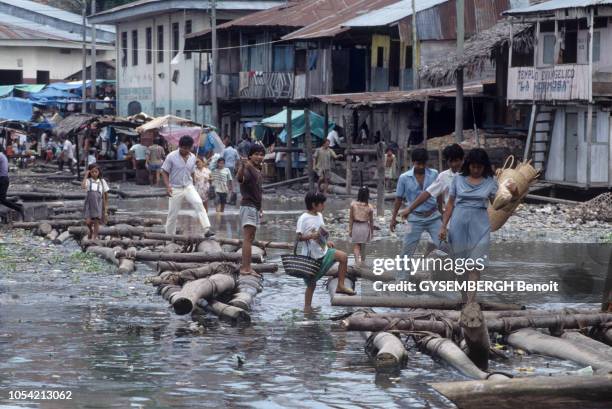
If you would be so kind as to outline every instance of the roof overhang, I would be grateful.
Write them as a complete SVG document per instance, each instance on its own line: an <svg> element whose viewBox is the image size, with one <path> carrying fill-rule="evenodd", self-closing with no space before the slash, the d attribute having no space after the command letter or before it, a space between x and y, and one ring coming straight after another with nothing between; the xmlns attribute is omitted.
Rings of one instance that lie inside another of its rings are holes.
<svg viewBox="0 0 612 409"><path fill-rule="evenodd" d="M88 22L96 24L114 24L131 19L163 14L176 11L191 10L197 10L206 11L211 9L211 1L183 0L142 0L136 2L130 3L97 13L88 17ZM240 0L232 1L225 1L221 0L216 2L216 6L217 10L230 11L255 11L264 10L279 5L280 1L269 0L255 1Z"/></svg>
<svg viewBox="0 0 612 409"><path fill-rule="evenodd" d="M57 48L78 49L82 49L82 43L69 40L39 39L2 39L0 42L0 47L38 47ZM115 45L103 44L96 42L96 50L105 50L110 51L115 50ZM86 41L86 48L91 49L91 43Z"/></svg>

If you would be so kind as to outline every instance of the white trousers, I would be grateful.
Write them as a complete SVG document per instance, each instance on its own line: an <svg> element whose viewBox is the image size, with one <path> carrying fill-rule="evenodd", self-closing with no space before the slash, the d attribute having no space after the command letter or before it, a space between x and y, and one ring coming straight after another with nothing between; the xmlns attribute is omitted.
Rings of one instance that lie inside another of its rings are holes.
<svg viewBox="0 0 612 409"><path fill-rule="evenodd" d="M176 234L176 221L184 199L191 204L195 211L200 224L205 231L209 230L211 225L200 196L193 185L182 188L173 188L172 195L169 199L169 206L168 215L166 223L166 234Z"/></svg>

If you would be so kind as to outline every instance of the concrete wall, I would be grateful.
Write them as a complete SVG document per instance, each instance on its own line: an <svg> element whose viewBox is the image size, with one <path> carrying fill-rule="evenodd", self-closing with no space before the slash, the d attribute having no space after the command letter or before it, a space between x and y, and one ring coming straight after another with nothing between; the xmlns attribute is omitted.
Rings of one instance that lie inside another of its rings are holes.
<svg viewBox="0 0 612 409"><path fill-rule="evenodd" d="M199 53L192 53L189 60L183 53L178 64L172 64L172 23L179 22L179 49L184 48L185 21L192 20L192 32L203 30L209 27L209 18L206 12L194 11L186 11L146 17L117 25L117 110L119 115L127 115L129 102L138 102L145 113L155 116L171 114L190 118L198 122L210 122L210 109L198 105L196 96L199 59ZM146 27L152 27L152 43L153 53L151 64L146 63ZM132 57L132 30L138 30L138 64L134 67ZM127 52L127 67L122 66L121 38L123 32L127 32L128 43ZM157 28L161 24L164 28L164 44L157 44ZM157 62L157 49L164 50L164 62ZM202 54L202 70L206 70L206 54ZM178 81L172 82L174 71L178 72Z"/></svg>
<svg viewBox="0 0 612 409"><path fill-rule="evenodd" d="M24 82L35 82L37 74L36 70L49 71L50 75L50 80L55 81L62 80L72 74L82 69L82 53L80 49L76 48L59 48L44 46L31 47L21 46L4 46L0 48L0 69L13 70L22 70L23 74ZM98 61L114 59L115 55L114 51L100 51L97 57ZM87 56L87 64L89 65L91 56ZM63 54L60 50L64 50Z"/></svg>

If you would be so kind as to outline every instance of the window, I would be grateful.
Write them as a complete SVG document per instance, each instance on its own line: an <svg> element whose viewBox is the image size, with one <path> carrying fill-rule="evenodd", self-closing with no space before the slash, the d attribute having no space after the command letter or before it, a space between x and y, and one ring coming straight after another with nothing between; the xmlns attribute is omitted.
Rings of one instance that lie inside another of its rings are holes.
<svg viewBox="0 0 612 409"><path fill-rule="evenodd" d="M180 110L176 110L176 115L177 117L181 117L182 111Z"/></svg>
<svg viewBox="0 0 612 409"><path fill-rule="evenodd" d="M593 61L596 62L600 61L600 50L601 32L599 31L594 31L593 34Z"/></svg>
<svg viewBox="0 0 612 409"><path fill-rule="evenodd" d="M273 46L273 72L293 72L293 46L289 45L281 45L279 46Z"/></svg>
<svg viewBox="0 0 612 409"><path fill-rule="evenodd" d="M192 33L192 22L191 20L187 20L186 22L185 20L185 33L186 35ZM185 55L185 59L191 59L191 54L190 52L186 52Z"/></svg>
<svg viewBox="0 0 612 409"><path fill-rule="evenodd" d="M164 29L163 25L158 25L157 28L157 62L161 64L164 60Z"/></svg>
<svg viewBox="0 0 612 409"><path fill-rule="evenodd" d="M542 61L544 65L552 65L556 62L554 60L555 52L555 45L556 41L554 33L551 35L547 34L543 36L543 61Z"/></svg>
<svg viewBox="0 0 612 409"><path fill-rule="evenodd" d="M132 30L132 63L133 67L138 65L138 31L136 30Z"/></svg>
<svg viewBox="0 0 612 409"><path fill-rule="evenodd" d="M172 23L172 58L173 58L178 54L179 50L179 24L177 21L176 23Z"/></svg>
<svg viewBox="0 0 612 409"><path fill-rule="evenodd" d="M49 84L49 80L50 76L49 71L36 71L36 84Z"/></svg>
<svg viewBox="0 0 612 409"><path fill-rule="evenodd" d="M412 50L412 46L406 46L405 49L405 68L408 69L412 69L413 59Z"/></svg>
<svg viewBox="0 0 612 409"><path fill-rule="evenodd" d="M191 119L191 110L186 109L185 112L185 119Z"/></svg>
<svg viewBox="0 0 612 409"><path fill-rule="evenodd" d="M152 28L147 26L146 31L146 64L151 64L152 62Z"/></svg>
<svg viewBox="0 0 612 409"><path fill-rule="evenodd" d="M127 49L128 43L127 36L127 32L122 32L121 35L121 66L123 67L127 67Z"/></svg>
<svg viewBox="0 0 612 409"><path fill-rule="evenodd" d="M71 54L71 50L66 48L61 48L60 50L60 54Z"/></svg>
<svg viewBox="0 0 612 409"><path fill-rule="evenodd" d="M383 66L384 68L384 47L377 47L377 52L376 67L382 68Z"/></svg>
<svg viewBox="0 0 612 409"><path fill-rule="evenodd" d="M164 116L165 114L165 108L163 107L156 107L155 110L155 115L158 116Z"/></svg>

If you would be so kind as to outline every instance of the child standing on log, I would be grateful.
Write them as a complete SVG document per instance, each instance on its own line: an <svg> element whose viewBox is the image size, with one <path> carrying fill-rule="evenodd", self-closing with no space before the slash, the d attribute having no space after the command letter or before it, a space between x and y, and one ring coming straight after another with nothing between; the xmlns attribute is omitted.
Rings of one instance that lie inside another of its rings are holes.
<svg viewBox="0 0 612 409"><path fill-rule="evenodd" d="M240 223L243 230L242 263L240 270L240 274L260 276L251 267L252 244L255 238L257 228L263 215L262 206L263 186L263 178L261 170L262 165L265 155L265 150L262 145L252 144L249 149L248 158L241 158L236 178L240 184L241 201L240 206Z"/></svg>
<svg viewBox="0 0 612 409"><path fill-rule="evenodd" d="M335 249L334 243L328 239L330 234L326 230L322 213L324 209L326 198L322 193L315 193L309 192L305 198L305 203L307 211L299 217L296 230L297 236L297 240L303 242L302 247L301 254L318 260L321 266L316 277L306 282L307 286L305 293L305 298L304 311L308 312L312 310L311 304L317 281L337 262L339 262L338 277L338 285L335 292L350 295L356 295L352 289L345 287L344 282L348 266L348 257L346 253Z"/></svg>
<svg viewBox="0 0 612 409"><path fill-rule="evenodd" d="M89 166L82 182L82 187L87 193L84 205L84 215L89 232L88 238L94 240L98 239L99 226L101 222L105 223L107 219L108 199L108 194L109 188L107 183L102 177L101 171L97 165L94 164Z"/></svg>
<svg viewBox="0 0 612 409"><path fill-rule="evenodd" d="M369 202L369 189L366 187L361 187L358 193L357 200L351 203L349 215L349 235L353 244L353 251L355 259L355 264L360 265L364 261L365 245L372 239L373 233L373 209Z"/></svg>

